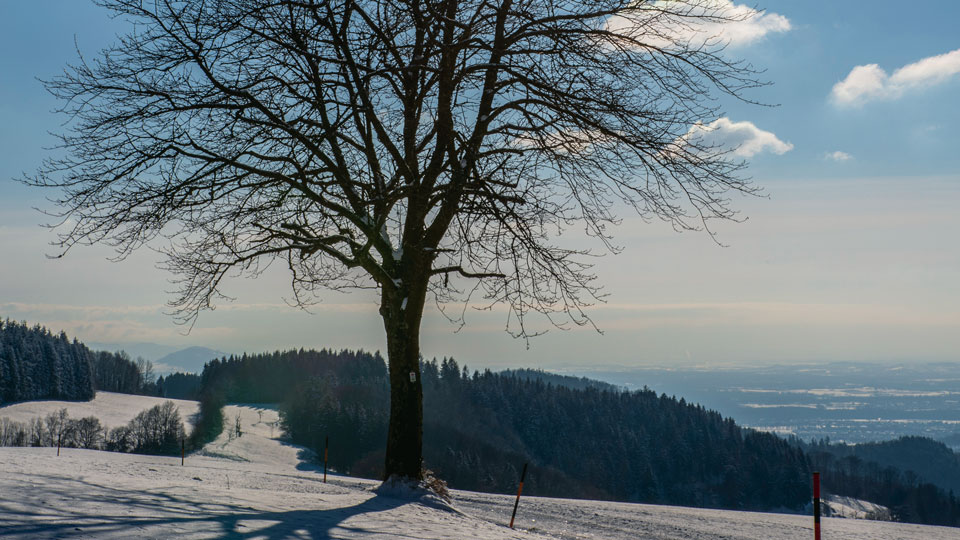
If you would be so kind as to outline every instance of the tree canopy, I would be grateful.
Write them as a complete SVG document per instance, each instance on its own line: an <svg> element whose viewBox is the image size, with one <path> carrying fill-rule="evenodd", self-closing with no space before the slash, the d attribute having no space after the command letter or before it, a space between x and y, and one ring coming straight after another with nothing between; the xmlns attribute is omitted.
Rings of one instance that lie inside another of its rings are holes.
<svg viewBox="0 0 960 540"><path fill-rule="evenodd" d="M739 174L740 164L701 135L718 115L717 94L737 95L760 84L750 66L726 58L721 37L697 30L741 18L713 0L644 1L632 0L208 0L98 0L99 4L134 23L134 29L94 59L83 59L47 84L69 115L62 156L51 159L29 182L58 189L64 251L79 243L107 242L122 256L150 242L163 248L180 289L170 303L187 323L222 299L221 281L233 272L253 276L278 260L291 271L295 303L309 304L322 289L375 288L380 292L393 391L387 474L419 476L422 389L419 380L419 330L425 302L481 301L509 306L508 329L519 337L531 334L525 322L529 313L545 313L554 324L589 324L583 308L600 297L586 250L563 245L562 233L579 226L604 249L614 249L609 233L618 201L648 219L663 219L682 229L703 227L712 219L735 218L728 194L755 190Z"/></svg>

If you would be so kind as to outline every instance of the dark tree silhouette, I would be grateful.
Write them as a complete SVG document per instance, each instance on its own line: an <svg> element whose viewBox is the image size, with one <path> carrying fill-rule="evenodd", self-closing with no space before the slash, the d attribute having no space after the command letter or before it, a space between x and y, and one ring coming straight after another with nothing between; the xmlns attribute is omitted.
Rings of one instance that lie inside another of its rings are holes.
<svg viewBox="0 0 960 540"><path fill-rule="evenodd" d="M591 324L583 309L600 296L585 250L561 246L562 231L581 226L602 251L615 249L608 232L618 200L647 219L662 219L681 229L707 228L710 219L735 219L728 196L755 189L738 175L741 164L699 136L718 115L716 95L737 95L759 84L749 66L725 58L722 40L695 30L735 19L711 0L648 2L640 0L149 0L97 0L137 27L95 58L81 61L47 84L69 119L62 141L65 157L52 159L27 182L58 189L64 252L77 244L104 242L116 247L120 258L164 235L169 268L181 287L171 303L185 323L221 300L220 283L228 273L255 275L278 258L290 268L295 302L308 305L322 289L376 288L387 339L391 402L385 474L416 478L421 475L422 423L419 332L425 303L503 303L509 307L507 330L522 338L534 334L527 315L544 313L554 325Z"/></svg>

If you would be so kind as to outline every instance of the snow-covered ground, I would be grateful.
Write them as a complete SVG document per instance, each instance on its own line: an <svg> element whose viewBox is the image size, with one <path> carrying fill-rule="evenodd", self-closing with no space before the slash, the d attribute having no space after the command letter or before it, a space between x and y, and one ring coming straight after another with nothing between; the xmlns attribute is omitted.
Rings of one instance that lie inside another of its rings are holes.
<svg viewBox="0 0 960 540"><path fill-rule="evenodd" d="M703 509L693 508L532 497L523 497L520 503L515 525L519 529L544 533L565 540L583 539L646 540L813 540L813 521L811 516ZM822 518L822 539L827 540L960 540L960 529L874 521L837 518ZM509 523L514 497L454 490L454 504L465 513L500 523Z"/></svg>
<svg viewBox="0 0 960 540"><path fill-rule="evenodd" d="M660 539L693 540L720 539L787 540L812 538L811 518L805 516L722 511L660 506L525 497L521 500L516 532L507 528L513 497L455 491L454 511L432 499L407 492L376 491L377 482L332 475L324 485L320 468L303 460L306 450L280 441L276 409L233 405L224 410L230 427L239 413L243 435L231 438L227 432L200 452L188 457L182 468L179 458L131 455L65 448L59 459L52 448L0 448L0 538L162 538L457 539ZM960 540L958 529L827 518L823 520L824 540Z"/></svg>
<svg viewBox="0 0 960 540"><path fill-rule="evenodd" d="M889 508L871 502L844 496L828 495L824 501L824 515L828 515L845 518L883 520L884 521L890 520L891 513Z"/></svg>
<svg viewBox="0 0 960 540"><path fill-rule="evenodd" d="M174 402L185 422L192 423L193 416L198 412L199 406L197 401L180 400L106 392L97 392L93 401L83 402L48 400L23 402L0 407L0 418L6 417L19 422L27 422L38 416L42 417L66 407L69 417L74 418L96 416L106 428L111 428L125 425L139 413L166 401Z"/></svg>

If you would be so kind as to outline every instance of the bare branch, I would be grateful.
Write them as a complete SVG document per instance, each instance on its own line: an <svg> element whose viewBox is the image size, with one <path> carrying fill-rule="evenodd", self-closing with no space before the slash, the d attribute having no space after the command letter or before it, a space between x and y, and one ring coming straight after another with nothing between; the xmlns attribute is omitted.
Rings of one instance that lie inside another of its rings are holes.
<svg viewBox="0 0 960 540"><path fill-rule="evenodd" d="M160 240L180 289L171 304L187 323L222 299L220 285L227 274L256 276L277 259L291 271L294 304L309 305L321 290L380 287L386 305L410 298L419 309L408 321L416 328L428 293L440 304L480 300L510 306L511 332L528 337L527 315L538 312L558 326L591 324L583 309L604 298L589 263L594 251L561 247L571 230L584 230L601 253L619 251L608 231L618 222L617 207L627 206L647 220L664 220L680 230L711 229L712 220L740 220L731 204L733 195L758 193L728 151L689 136L692 126L705 125L720 116L716 96L724 94L750 101L745 92L762 84L751 66L727 58L721 37L697 31L742 19L707 0L646 1L444 0L440 2L272 0L165 1L99 0L100 4L138 23L136 32L122 37L93 61L82 60L46 85L61 101L69 123L59 142L65 156L49 160L27 183L56 189L62 253L74 245L103 242L116 247L118 258Z"/></svg>

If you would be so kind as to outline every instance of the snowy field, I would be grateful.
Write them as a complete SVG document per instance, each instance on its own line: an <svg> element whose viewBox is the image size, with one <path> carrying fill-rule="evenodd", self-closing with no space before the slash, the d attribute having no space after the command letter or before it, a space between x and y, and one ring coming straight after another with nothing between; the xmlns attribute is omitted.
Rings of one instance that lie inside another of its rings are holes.
<svg viewBox="0 0 960 540"><path fill-rule="evenodd" d="M673 540L813 540L813 517L784 514L728 511L678 507L531 497L523 497L515 525L521 529L544 533L558 539ZM960 540L960 529L840 518L822 518L822 540ZM470 492L455 491L455 506L468 514L501 523L509 522L514 497Z"/></svg>
<svg viewBox="0 0 960 540"><path fill-rule="evenodd" d="M0 448L0 538L84 538L389 539L650 539L697 540L718 539L783 540L812 539L811 519L804 516L723 511L660 506L525 497L521 500L516 532L507 528L513 497L455 491L454 510L417 493L376 490L376 482L331 475L329 483L322 483L322 470L306 461L305 449L278 441L277 412L271 408L231 406L224 411L230 427L239 414L243 435L232 438L226 433L180 465L180 459L64 448L59 458L53 448ZM960 530L956 529L830 518L823 519L824 540L960 540Z"/></svg>
<svg viewBox="0 0 960 540"><path fill-rule="evenodd" d="M177 407L184 422L192 423L192 417L199 411L199 404L195 401L170 399L105 392L97 392L93 401L85 402L46 400L17 403L0 407L0 418L6 417L19 422L28 422L38 416L43 417L62 408L67 408L69 417L77 419L89 416L96 416L106 428L124 426L140 412L167 401L172 401Z"/></svg>

